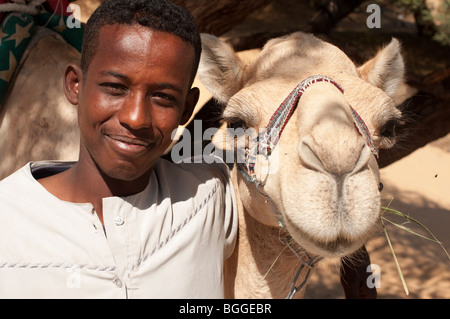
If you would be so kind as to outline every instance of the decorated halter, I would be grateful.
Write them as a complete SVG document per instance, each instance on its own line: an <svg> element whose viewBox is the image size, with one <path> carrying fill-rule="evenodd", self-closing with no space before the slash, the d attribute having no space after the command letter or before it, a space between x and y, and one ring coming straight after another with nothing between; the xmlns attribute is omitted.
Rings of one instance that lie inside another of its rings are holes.
<svg viewBox="0 0 450 319"><path fill-rule="evenodd" d="M281 104L272 116L267 126L254 138L249 142L249 147L245 149L243 162L237 162L237 167L247 181L256 184L259 192L259 186L263 186L266 182L256 177L255 168L258 156L263 156L268 161L279 140L282 133L298 104L301 97L307 88L315 83L322 82L327 82L333 84L341 93L345 93L342 87L329 77L320 75L316 75L307 78L298 85ZM357 112L349 105L352 114L355 127L363 138L377 160L378 158L378 150L374 144L367 126Z"/></svg>

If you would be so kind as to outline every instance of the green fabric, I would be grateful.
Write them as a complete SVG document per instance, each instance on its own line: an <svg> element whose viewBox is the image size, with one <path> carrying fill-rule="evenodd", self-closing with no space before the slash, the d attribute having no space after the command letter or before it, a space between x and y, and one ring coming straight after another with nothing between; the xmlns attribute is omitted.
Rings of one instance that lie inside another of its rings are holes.
<svg viewBox="0 0 450 319"><path fill-rule="evenodd" d="M46 11L42 11L35 17L29 14L21 13L10 13L4 16L0 26L0 108L13 75L19 63L35 30L36 25L50 28L61 35L65 40L77 50L81 53L82 42L84 31L84 27L79 21L75 21L73 16L65 16L53 14ZM69 24L72 28L68 27Z"/></svg>
<svg viewBox="0 0 450 319"><path fill-rule="evenodd" d="M8 88L9 83L20 60L30 40L35 28L34 19L31 15L23 13L11 13L4 17L0 27L0 105Z"/></svg>
<svg viewBox="0 0 450 319"><path fill-rule="evenodd" d="M71 24L78 25L74 21L72 17L57 15L52 16L52 14L48 12L42 12L37 16L37 21L38 25L48 27L62 35L65 40L76 49L81 53L82 41L84 32L84 28L81 23L78 23L79 27L75 27L71 28L68 27L69 23Z"/></svg>

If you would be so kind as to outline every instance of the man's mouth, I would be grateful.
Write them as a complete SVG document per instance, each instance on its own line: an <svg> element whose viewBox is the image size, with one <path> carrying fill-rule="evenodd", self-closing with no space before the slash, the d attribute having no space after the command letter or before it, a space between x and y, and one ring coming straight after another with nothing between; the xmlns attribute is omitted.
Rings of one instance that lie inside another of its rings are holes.
<svg viewBox="0 0 450 319"><path fill-rule="evenodd" d="M148 142L144 140L132 137L125 136L121 135L106 135L110 138L116 141L122 142L126 144L128 144L146 147L150 146L153 143Z"/></svg>
<svg viewBox="0 0 450 319"><path fill-rule="evenodd" d="M154 145L154 143L139 138L122 135L110 134L105 134L106 138L115 150L122 154L129 155L138 154L143 152Z"/></svg>

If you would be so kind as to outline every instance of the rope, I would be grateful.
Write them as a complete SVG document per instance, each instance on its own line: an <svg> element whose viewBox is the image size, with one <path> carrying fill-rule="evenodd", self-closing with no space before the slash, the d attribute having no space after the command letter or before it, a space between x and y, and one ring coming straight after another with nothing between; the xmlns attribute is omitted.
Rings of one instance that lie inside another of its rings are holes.
<svg viewBox="0 0 450 319"><path fill-rule="evenodd" d="M10 3L0 4L0 12L14 12L27 13L32 15L36 15L39 11L38 7L45 2L47 1L45 0L32 0L28 5L16 3Z"/></svg>
<svg viewBox="0 0 450 319"><path fill-rule="evenodd" d="M295 275L291 283L290 289L288 294L285 299L292 299L296 293L304 287L308 280L311 272L315 267L317 263L321 261L324 257L316 256L311 257L304 248L297 243L290 235L288 231L283 227L279 228L278 238L279 242L288 247L300 261L300 266ZM303 280L300 285L296 286L295 285L301 273L306 266L307 272Z"/></svg>

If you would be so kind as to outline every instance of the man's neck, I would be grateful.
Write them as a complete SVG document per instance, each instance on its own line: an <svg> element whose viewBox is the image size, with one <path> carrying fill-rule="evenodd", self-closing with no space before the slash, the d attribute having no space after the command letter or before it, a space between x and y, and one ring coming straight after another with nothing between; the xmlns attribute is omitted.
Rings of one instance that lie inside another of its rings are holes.
<svg viewBox="0 0 450 319"><path fill-rule="evenodd" d="M101 222L103 223L103 211L102 200L107 197L118 196L122 197L136 194L144 190L148 184L150 176L150 172L146 174L136 181L122 181L110 178L101 172L96 166L92 167L90 163L77 162L70 168L64 172L37 180L49 192L58 198L65 201L76 203L91 203L93 206Z"/></svg>

